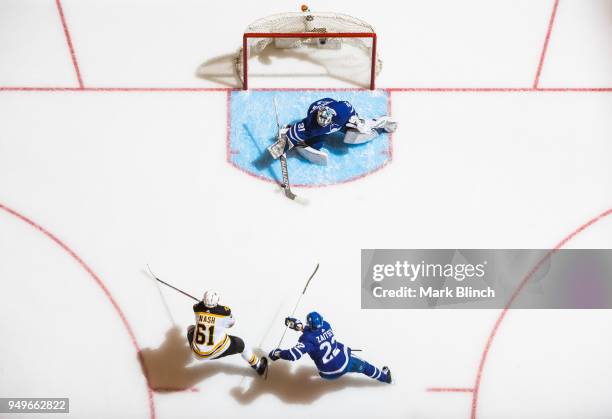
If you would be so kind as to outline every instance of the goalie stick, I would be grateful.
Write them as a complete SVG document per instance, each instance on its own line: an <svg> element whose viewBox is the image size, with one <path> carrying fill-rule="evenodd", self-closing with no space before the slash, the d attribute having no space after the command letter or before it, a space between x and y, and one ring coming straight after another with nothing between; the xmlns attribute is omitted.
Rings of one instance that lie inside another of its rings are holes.
<svg viewBox="0 0 612 419"><path fill-rule="evenodd" d="M283 176L283 182L282 186L286 197L292 200L295 200L296 196L291 190L290 187L288 174L287 161L284 153L279 159L280 160L282 176Z"/></svg>
<svg viewBox="0 0 612 419"><path fill-rule="evenodd" d="M286 197L292 200L295 200L296 196L291 190L290 187L286 156L284 152L279 158L280 162L283 181L282 185ZM273 97L273 102L276 119L277 125L277 136L280 141L281 138L281 127L277 104L276 97Z"/></svg>

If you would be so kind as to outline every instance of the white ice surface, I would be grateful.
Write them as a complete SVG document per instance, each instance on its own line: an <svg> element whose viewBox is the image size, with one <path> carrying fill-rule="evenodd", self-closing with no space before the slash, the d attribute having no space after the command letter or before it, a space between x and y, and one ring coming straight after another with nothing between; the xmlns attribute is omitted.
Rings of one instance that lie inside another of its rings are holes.
<svg viewBox="0 0 612 419"><path fill-rule="evenodd" d="M472 399L468 393L427 393L426 387L473 387L481 353L499 311L360 311L360 248L550 248L593 216L611 207L612 93L477 93L392 93L393 114L401 123L394 137L394 161L382 171L351 184L295 191L311 200L304 208L284 198L273 186L244 175L226 163L226 92L6 92L0 92L0 203L30 217L73 249L104 282L133 329L138 344L155 360L160 385L199 391L153 393L157 418L259 417L276 418L351 417L428 418L469 418ZM130 338L108 299L82 267L43 233L0 210L0 397L71 397L71 418L150 417L146 381ZM384 87L530 87L534 79L553 1L386 2L376 7L369 2L337 1L332 8L366 19L378 29L384 68L378 83ZM236 51L245 25L260 16L297 8L293 2L203 2L63 0L63 4L86 87L200 87L220 84L195 76L200 63ZM512 311L501 325L484 371L479 398L478 418L603 418L612 415L609 393L612 371L609 311ZM213 364L189 364L180 346L185 327L192 321L191 304L187 298L164 288L162 296L142 271L148 262L160 277L199 296L208 287L218 288L239 319L234 331L252 345L271 350L282 333L282 318L289 313L305 280L317 261L322 265L297 314L317 309L329 319L341 340L363 350L362 357L379 366L391 365L396 382L393 386L377 385L360 376L332 383L304 380L312 371L306 359L293 366L296 376L275 362L267 382L255 379L238 356ZM54 1L6 2L0 4L0 68L2 86L76 86L76 80ZM540 85L566 87L610 87L610 1L561 1ZM566 247L609 249L612 245L612 215L577 235ZM329 77L253 77L256 86L347 86ZM312 2L312 10L330 10L328 2ZM262 65L262 74L283 68ZM27 32L19 21L41 29ZM588 29L581 31L576 15Z"/></svg>
<svg viewBox="0 0 612 419"><path fill-rule="evenodd" d="M74 86L77 82L77 78L74 72L71 57L67 52L65 37L59 14L54 1L28 0L1 0L0 5L0 85L5 86L27 85L50 86Z"/></svg>
<svg viewBox="0 0 612 419"><path fill-rule="evenodd" d="M542 86L593 87L603 87L612 85L612 48L609 43L612 38L612 2L608 0L592 0L586 1L571 0L559 2L558 15L549 47L549 55L542 76L546 83ZM558 69L567 69L559 72Z"/></svg>

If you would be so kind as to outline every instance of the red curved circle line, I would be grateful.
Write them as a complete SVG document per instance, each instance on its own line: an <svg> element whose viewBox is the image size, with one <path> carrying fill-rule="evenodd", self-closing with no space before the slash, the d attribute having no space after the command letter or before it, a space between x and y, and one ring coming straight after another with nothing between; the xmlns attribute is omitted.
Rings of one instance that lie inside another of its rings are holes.
<svg viewBox="0 0 612 419"><path fill-rule="evenodd" d="M480 386L485 365L494 339L500 326L513 303L526 284L531 278L548 259L576 236L600 220L612 214L612 207L586 222L563 239L538 262L521 281L497 319L492 330L489 335L482 354L477 373L474 387L472 395L471 418L477 419L477 412Z"/></svg>
<svg viewBox="0 0 612 419"><path fill-rule="evenodd" d="M22 221L39 231L54 242L73 258L89 275L101 289L112 305L119 316L138 355L141 364L145 373L145 378L147 382L147 388L149 404L150 419L155 419L156 416L153 392L149 383L148 375L146 372L145 365L141 356L141 349L137 341L134 333L124 313L112 295L98 275L70 248L57 237L53 234L35 222L14 210L0 203L0 209Z"/></svg>

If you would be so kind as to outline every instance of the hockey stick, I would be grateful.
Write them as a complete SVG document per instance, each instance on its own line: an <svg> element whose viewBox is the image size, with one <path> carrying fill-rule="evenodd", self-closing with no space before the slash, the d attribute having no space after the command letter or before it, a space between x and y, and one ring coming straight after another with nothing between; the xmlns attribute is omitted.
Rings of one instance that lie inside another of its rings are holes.
<svg viewBox="0 0 612 419"><path fill-rule="evenodd" d="M307 289L311 281L317 272L319 268L319 264L318 262L315 268L315 269L309 278L302 292L299 297L293 310L290 317L294 316L297 309L301 300ZM281 345L286 333L288 329L288 326L286 326L284 331L278 344L275 348L280 348Z"/></svg>
<svg viewBox="0 0 612 419"><path fill-rule="evenodd" d="M282 185L286 197L292 200L295 200L296 196L291 190L290 187L286 156L284 152L280 157L280 162L283 181ZM281 134L280 135L281 127L277 103L275 95L273 98L273 102L276 119L278 136L280 140Z"/></svg>
<svg viewBox="0 0 612 419"><path fill-rule="evenodd" d="M193 296L171 285L160 279L152 273L152 272L148 264L147 263L147 268L151 276L157 281L167 286L196 301L197 302L201 301L200 300Z"/></svg>
<svg viewBox="0 0 612 419"><path fill-rule="evenodd" d="M304 288L297 301L291 314L291 318L292 317L294 316L297 309L301 300L307 289L311 281L317 272L319 268L319 264L318 262L313 272L308 279ZM278 344L275 348L275 349L280 348L280 347L288 329L288 325L286 325L285 329L280 339ZM268 373L268 369L266 369L266 373L265 378L267 380Z"/></svg>
<svg viewBox="0 0 612 419"><path fill-rule="evenodd" d="M168 305L166 298L161 289L160 284L157 280L155 283L160 299L169 318L173 326L175 327L177 326L176 322ZM143 272L149 279L151 278L150 273L147 272L143 270Z"/></svg>

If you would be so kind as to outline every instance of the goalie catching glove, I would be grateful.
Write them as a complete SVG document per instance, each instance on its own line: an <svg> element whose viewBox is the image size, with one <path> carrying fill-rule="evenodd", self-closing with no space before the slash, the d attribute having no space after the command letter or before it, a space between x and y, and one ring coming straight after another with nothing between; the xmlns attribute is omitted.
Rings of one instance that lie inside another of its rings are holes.
<svg viewBox="0 0 612 419"><path fill-rule="evenodd" d="M377 118L369 120L364 119L354 114L349 120L346 125L347 127L352 128L357 130L361 133L368 133L372 130L381 129L389 133L395 132L398 123L388 116L384 116Z"/></svg>

